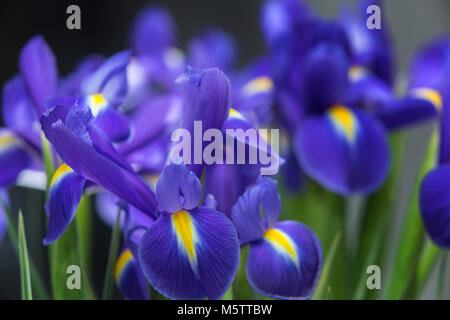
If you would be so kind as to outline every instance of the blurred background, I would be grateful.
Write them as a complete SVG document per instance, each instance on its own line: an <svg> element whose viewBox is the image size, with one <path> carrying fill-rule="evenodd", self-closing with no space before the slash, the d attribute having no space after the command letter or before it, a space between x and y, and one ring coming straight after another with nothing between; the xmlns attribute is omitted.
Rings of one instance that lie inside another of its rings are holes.
<svg viewBox="0 0 450 320"><path fill-rule="evenodd" d="M213 26L221 28L230 33L236 38L240 46L240 65L244 64L264 51L264 45L259 26L259 13L262 0L191 0L187 1L173 0L160 1L140 0L114 1L101 0L91 1L66 0L50 1L24 1L2 0L0 4L0 85L17 73L18 54L27 40L38 33L43 35L57 56L59 70L61 75L67 74L83 56L92 53L112 54L128 47L129 27L139 10L150 4L160 4L169 8L177 23L179 45L184 48L189 39L204 27ZM396 0L386 1L382 14L388 23L394 43L397 56L397 71L405 71L413 54L423 44L439 35L450 32L450 0ZM40 192L15 188L12 192L15 213L19 203L24 212L30 252L41 273L47 276L48 264L45 248L41 245L45 229L41 211L43 207L44 195ZM0 247L0 299L20 299L20 281L18 263L6 236ZM102 285L110 236L109 228L95 217L95 234L93 283L98 289ZM326 17L336 16L340 3L354 3L355 1L306 0L317 12ZM81 30L67 30L66 25L66 9L71 3L81 7Z"/></svg>

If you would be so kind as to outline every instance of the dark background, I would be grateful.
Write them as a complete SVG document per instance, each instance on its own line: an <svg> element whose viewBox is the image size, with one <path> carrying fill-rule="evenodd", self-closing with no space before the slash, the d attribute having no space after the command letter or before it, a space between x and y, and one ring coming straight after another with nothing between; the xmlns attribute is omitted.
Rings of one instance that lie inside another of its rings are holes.
<svg viewBox="0 0 450 320"><path fill-rule="evenodd" d="M110 55L117 51L128 47L129 28L133 19L139 10L151 3L163 4L169 8L177 22L179 45L184 48L189 38L206 26L214 26L222 28L234 35L240 45L240 65L263 52L264 47L259 27L259 16L260 0L174 0L159 1L139 0L115 1L79 1L75 0L43 1L25 1L1 0L0 5L0 85L17 73L17 61L20 50L28 39L37 34L43 34L57 57L59 70L61 75L68 73L83 56L94 52ZM395 44L399 75L405 70L413 53L422 44L436 36L450 31L450 0L392 0L386 2L382 13L389 23ZM24 211L29 247L33 259L44 275L48 269L47 258L42 242L45 226L42 221L43 195L37 191L15 188L12 193L15 211L20 206ZM17 260L13 253L7 237L0 245L0 299L15 299L20 297L20 283ZM103 279L110 234L109 229L95 217L94 265L93 282L97 289L101 287ZM66 25L66 8L73 3L81 7L81 30L67 30ZM318 12L327 17L335 16L340 1L324 0L308 1Z"/></svg>

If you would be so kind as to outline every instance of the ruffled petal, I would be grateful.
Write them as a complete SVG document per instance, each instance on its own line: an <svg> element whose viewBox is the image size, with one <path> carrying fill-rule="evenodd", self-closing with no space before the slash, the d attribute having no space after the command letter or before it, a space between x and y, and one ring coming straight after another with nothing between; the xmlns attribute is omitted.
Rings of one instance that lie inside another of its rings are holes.
<svg viewBox="0 0 450 320"><path fill-rule="evenodd" d="M124 249L120 255L116 263L115 270L115 279L116 283L126 300L147 300L149 297L148 292L148 288L143 274L141 269L139 265L139 261L135 258L129 249Z"/></svg>
<svg viewBox="0 0 450 320"><path fill-rule="evenodd" d="M196 207L200 202L202 194L202 186L200 181L195 174L189 171L184 164L168 164L163 170L157 182L156 189L156 195L158 202L158 210L173 213L183 209L190 210Z"/></svg>
<svg viewBox="0 0 450 320"><path fill-rule="evenodd" d="M284 221L278 223L271 229L267 230L262 240L250 244L250 248L247 263L247 277L252 286L259 292L264 295L280 299L307 299L311 297L314 291L320 275L322 264L322 251L320 243L318 239L310 229L301 223L294 221Z"/></svg>
<svg viewBox="0 0 450 320"><path fill-rule="evenodd" d="M377 189L386 179L390 163L390 151L386 132L378 120L362 111L342 106L334 106L324 116L307 118L296 135L294 145L296 154L303 169L307 174L325 187L337 193L346 195L354 193L368 193Z"/></svg>
<svg viewBox="0 0 450 320"><path fill-rule="evenodd" d="M13 133L6 129L0 129L0 166L1 170L0 175L0 186L5 186L13 182L17 177L22 170L28 167L31 162L31 156L25 148L23 141Z"/></svg>
<svg viewBox="0 0 450 320"><path fill-rule="evenodd" d="M157 221L150 227L142 239L139 250L141 265L149 283L159 292L172 299L201 299L205 298L216 299L222 297L233 281L239 262L239 244L235 230L231 222L220 212L204 207L199 207L189 212L181 211L171 215L161 215Z"/></svg>
<svg viewBox="0 0 450 320"><path fill-rule="evenodd" d="M443 165L427 174L421 185L420 189L419 200L420 208L424 225L428 234L433 241L441 247L450 248L450 189L448 185L448 182L450 178L450 165Z"/></svg>
<svg viewBox="0 0 450 320"><path fill-rule="evenodd" d="M48 217L49 217L47 234L43 242L46 245L50 244L60 237L65 231L74 218L77 209L81 198L86 180L81 176L73 171L70 167L63 163L55 172L51 180L49 192L49 198L46 204L46 209Z"/></svg>
<svg viewBox="0 0 450 320"><path fill-rule="evenodd" d="M154 194L140 177L133 171L123 158L115 152L113 147L107 143L107 139L102 136L102 132L90 122L89 112L87 116L82 109L81 114L77 114L77 110L73 109L69 112L66 107L58 106L45 113L41 118L42 127L47 137L63 161L77 173L109 190L147 214L155 215L156 201ZM80 108L76 104L73 108Z"/></svg>
<svg viewBox="0 0 450 320"><path fill-rule="evenodd" d="M278 218L280 212L281 204L279 195L277 191L277 182L268 178L261 178L257 184L247 189L243 195L239 199L237 203L233 207L231 212L232 220L237 230L241 244L258 240L262 238L266 228L272 228L275 224ZM265 218L261 219L261 207Z"/></svg>
<svg viewBox="0 0 450 320"><path fill-rule="evenodd" d="M58 73L55 56L42 36L35 36L26 43L21 52L19 59L19 65L21 74L26 84L38 115L41 115L45 109L45 104L48 99L52 98L56 95L58 87Z"/></svg>

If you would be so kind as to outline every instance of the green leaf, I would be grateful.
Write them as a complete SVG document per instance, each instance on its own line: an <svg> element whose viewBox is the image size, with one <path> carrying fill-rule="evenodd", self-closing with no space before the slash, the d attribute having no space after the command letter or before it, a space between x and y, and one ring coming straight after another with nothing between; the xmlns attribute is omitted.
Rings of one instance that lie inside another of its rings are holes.
<svg viewBox="0 0 450 320"><path fill-rule="evenodd" d="M231 285L229 288L221 299L222 300L233 300L233 290Z"/></svg>
<svg viewBox="0 0 450 320"><path fill-rule="evenodd" d="M111 299L114 279L114 269L118 255L119 251L120 233L120 209L119 209L114 227L112 233L109 250L107 266L105 274L104 284L103 288L102 297L103 300L107 300Z"/></svg>
<svg viewBox="0 0 450 320"><path fill-rule="evenodd" d="M41 130L42 151L43 160L47 178L47 189L50 185L50 183L52 178L55 171L55 167L51 146L44 133Z"/></svg>
<svg viewBox="0 0 450 320"><path fill-rule="evenodd" d="M427 236L424 245L421 252L416 273L415 282L415 286L416 292L420 293L423 286L428 279L439 252L439 247L434 244Z"/></svg>
<svg viewBox="0 0 450 320"><path fill-rule="evenodd" d="M35 297L40 300L49 300L49 295L46 288L44 283L31 257L29 257L30 269L32 285L33 292ZM12 220L10 208L5 204L0 197L0 203L6 216L7 221L8 235L13 248L16 255L19 259L19 254L18 237L17 232Z"/></svg>
<svg viewBox="0 0 450 320"><path fill-rule="evenodd" d="M19 258L20 264L21 286L21 292L22 300L32 300L32 288L30 271L30 267L29 258L26 240L25 229L24 227L23 216L21 212L19 212L18 227L18 240Z"/></svg>
<svg viewBox="0 0 450 320"><path fill-rule="evenodd" d="M330 271L331 270L338 246L340 242L341 236L341 232L337 232L334 237L332 241L329 249L322 269L322 273L318 284L315 292L312 298L313 300L326 299L327 295L327 288L329 287L328 283Z"/></svg>
<svg viewBox="0 0 450 320"><path fill-rule="evenodd" d="M388 276L387 289L385 293L385 299L401 299L406 292L406 289L410 286L413 279L414 271L422 243L424 232L419 206L419 198L420 185L424 177L436 164L436 159L438 148L439 135L438 130L434 128L425 157L415 183L412 196L410 201L410 205L406 214L402 232L400 238L396 251L392 273Z"/></svg>
<svg viewBox="0 0 450 320"><path fill-rule="evenodd" d="M54 300L85 300L93 297L91 287L89 282L82 255L82 247L81 242L78 236L77 223L71 223L68 227L64 234L49 246L50 256L51 280ZM71 271L68 266L76 266L80 269L81 284L80 288L69 288L69 284L70 278L78 271ZM83 206L78 208L76 215L80 210L83 210Z"/></svg>

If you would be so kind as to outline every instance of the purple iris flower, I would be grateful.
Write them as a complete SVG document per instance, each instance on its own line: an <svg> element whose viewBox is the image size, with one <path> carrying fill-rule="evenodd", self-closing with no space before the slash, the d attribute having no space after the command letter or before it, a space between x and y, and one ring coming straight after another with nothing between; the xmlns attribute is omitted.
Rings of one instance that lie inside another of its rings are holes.
<svg viewBox="0 0 450 320"><path fill-rule="evenodd" d="M250 248L247 263L247 278L254 289L264 295L280 299L306 299L311 297L314 291L321 272L322 262L322 249L318 239L308 227L296 221L287 221L277 222L281 206L276 182L268 178L260 178L259 182L248 189L240 198L232 210L232 220L237 229L241 245L249 244ZM263 211L263 217L261 213L261 207Z"/></svg>
<svg viewBox="0 0 450 320"><path fill-rule="evenodd" d="M0 206L0 244L2 240L4 235L5 235L7 228L7 221L6 214L4 211L3 206ZM2 189L0 189L0 197L2 202L7 205L9 204L9 199L6 191Z"/></svg>
<svg viewBox="0 0 450 320"><path fill-rule="evenodd" d="M354 18L349 18L350 24L346 26L338 21L323 21L301 2L288 0L268 0L263 8L262 15L263 30L268 44L275 84L275 93L279 108L277 113L281 123L288 131L294 153L303 171L326 188L339 194L370 193L377 189L384 181L389 170L390 154L387 138L388 130L398 129L417 122L435 118L439 106L428 96L416 91L411 91L401 98L395 97L390 86L392 68L389 38L384 32L369 33L355 28ZM359 41L368 42L362 51ZM290 167L295 169L296 163L291 161Z"/></svg>
<svg viewBox="0 0 450 320"><path fill-rule="evenodd" d="M239 244L235 228L231 222L224 214L209 207L199 205L202 195L202 187L198 177L183 165L169 164L163 171L157 183L156 190L156 195L158 202L158 209L161 213L155 223L151 225L142 238L139 247L139 256L143 270L150 284L157 290L166 296L173 299L200 299L204 298L217 299L223 296L233 280L239 264Z"/></svg>
<svg viewBox="0 0 450 320"><path fill-rule="evenodd" d="M448 186L448 180L450 176L450 167L449 163L450 159L450 114L449 110L450 104L450 40L447 36L436 40L425 46L418 54L412 64L410 86L418 92L436 101L439 106L440 124L440 129L438 163L438 167L427 174L421 184L419 200L420 208L425 228L432 240L441 247L450 248L450 231L449 227L450 215L450 189Z"/></svg>
<svg viewBox="0 0 450 320"><path fill-rule="evenodd" d="M132 253L129 249L125 247L120 254L115 267L114 277L117 285L121 291L126 300L147 300L149 297L148 291L148 287L138 260Z"/></svg>

